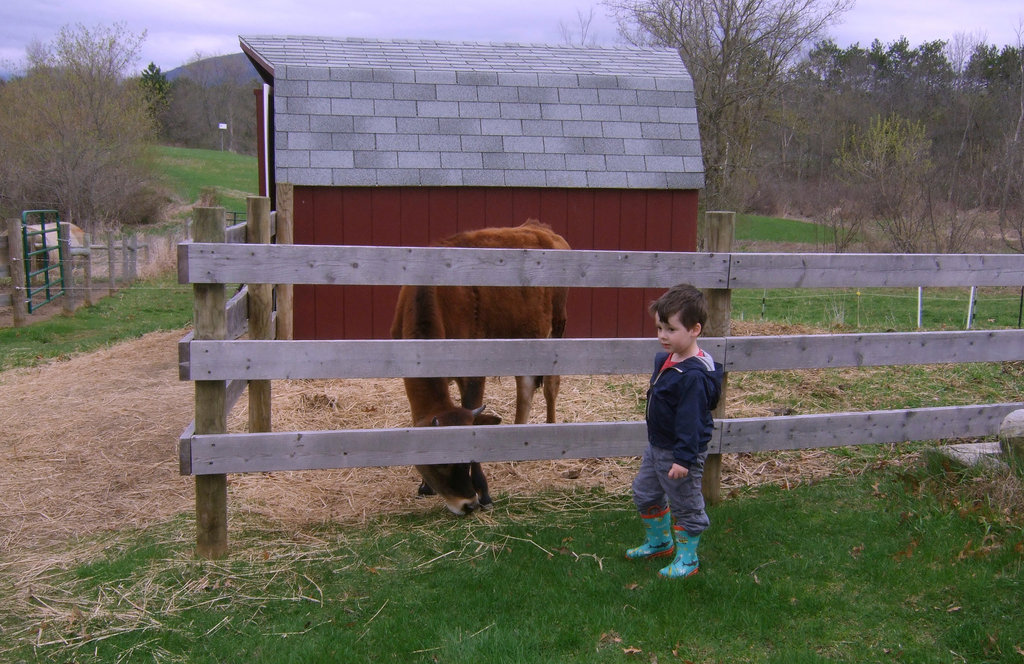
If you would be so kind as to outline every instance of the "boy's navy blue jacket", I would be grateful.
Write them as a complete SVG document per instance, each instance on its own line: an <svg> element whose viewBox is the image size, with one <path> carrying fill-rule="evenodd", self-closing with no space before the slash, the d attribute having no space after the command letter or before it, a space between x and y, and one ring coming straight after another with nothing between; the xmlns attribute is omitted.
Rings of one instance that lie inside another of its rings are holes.
<svg viewBox="0 0 1024 664"><path fill-rule="evenodd" d="M716 364L708 353L688 358L664 371L660 370L669 354L664 352L656 354L647 400L646 418L649 443L654 446L672 450L675 462L688 469L707 448L713 432L713 420L711 412L717 405L721 394L723 371L721 364Z"/></svg>

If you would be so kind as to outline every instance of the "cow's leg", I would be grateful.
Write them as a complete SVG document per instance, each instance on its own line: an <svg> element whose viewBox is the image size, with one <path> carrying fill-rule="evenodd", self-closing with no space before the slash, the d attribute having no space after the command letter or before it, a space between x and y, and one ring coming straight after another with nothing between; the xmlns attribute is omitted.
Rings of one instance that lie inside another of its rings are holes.
<svg viewBox="0 0 1024 664"><path fill-rule="evenodd" d="M456 379L456 383L459 389L461 397L461 404L463 408L475 410L482 406L486 379L483 377L465 377Z"/></svg>
<svg viewBox="0 0 1024 664"><path fill-rule="evenodd" d="M546 423L554 423L556 420L556 403L560 386L560 376L554 375L552 376L545 376L543 379L543 390L546 406Z"/></svg>
<svg viewBox="0 0 1024 664"><path fill-rule="evenodd" d="M516 376L517 396L515 424L523 424L528 422L532 406L533 397L538 384L538 377L532 376Z"/></svg>
<svg viewBox="0 0 1024 664"><path fill-rule="evenodd" d="M472 485L478 496L478 500L481 507L485 509L492 506L493 501L489 494L488 484L480 463L478 462L472 462L470 466L470 470Z"/></svg>

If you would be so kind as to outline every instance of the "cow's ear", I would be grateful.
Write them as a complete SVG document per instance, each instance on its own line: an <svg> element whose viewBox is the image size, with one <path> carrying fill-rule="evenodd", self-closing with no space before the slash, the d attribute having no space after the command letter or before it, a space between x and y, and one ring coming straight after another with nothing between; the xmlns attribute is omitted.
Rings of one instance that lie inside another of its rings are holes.
<svg viewBox="0 0 1024 664"><path fill-rule="evenodd" d="M501 417L496 415L488 414L480 414L475 417L473 423L476 425L496 425L501 423Z"/></svg>

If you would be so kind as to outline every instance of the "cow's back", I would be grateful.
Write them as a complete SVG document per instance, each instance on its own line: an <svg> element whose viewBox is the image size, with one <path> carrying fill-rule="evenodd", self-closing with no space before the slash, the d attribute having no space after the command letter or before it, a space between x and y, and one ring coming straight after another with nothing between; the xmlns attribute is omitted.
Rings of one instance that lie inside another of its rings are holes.
<svg viewBox="0 0 1024 664"><path fill-rule="evenodd" d="M544 338L550 336L560 337L564 333L566 288L545 287L406 286L401 289L391 332L393 338ZM440 241L438 246L482 248L569 249L569 244L549 227L534 220L530 220L520 226L488 228L460 233Z"/></svg>

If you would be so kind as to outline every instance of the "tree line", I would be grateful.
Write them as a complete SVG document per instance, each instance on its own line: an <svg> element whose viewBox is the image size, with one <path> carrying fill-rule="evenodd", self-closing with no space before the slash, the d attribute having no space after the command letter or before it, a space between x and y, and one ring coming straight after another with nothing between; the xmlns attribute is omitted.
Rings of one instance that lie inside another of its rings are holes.
<svg viewBox="0 0 1024 664"><path fill-rule="evenodd" d="M157 143L256 154L256 101L252 93L258 82L199 57L172 81L153 63L140 72L134 69L146 34L133 34L121 24L91 28L80 25L63 27L50 43L32 43L27 50L25 72L0 83L0 215L5 219L27 209L58 209L64 221L71 221L89 232L161 220L170 198L154 173L149 146Z"/></svg>
<svg viewBox="0 0 1024 664"><path fill-rule="evenodd" d="M632 44L675 48L693 78L706 174L701 200L706 209L731 209L810 218L832 226L836 251L856 245L875 251L954 252L990 249L994 237L1004 250L1024 251L1024 50L1020 44L999 46L962 36L912 45L905 39L842 47L827 38L827 28L852 6L852 0L604 0L618 19L620 36ZM118 25L91 29L80 26L64 28L51 43L30 46L26 73L0 85L0 212L7 216L24 209L57 207L66 219L90 229L157 220L167 200L147 167L147 145L157 143L255 153L255 89L259 83L231 66L246 66L244 60L197 59L172 81L152 63L138 74L133 68L143 38ZM579 14L581 42L585 43L591 17ZM563 26L567 41L574 29Z"/></svg>
<svg viewBox="0 0 1024 664"><path fill-rule="evenodd" d="M853 6L852 0L605 0L604 5L617 17L620 36L632 44L675 48L693 78L707 179L703 200L708 209L732 209L804 216L833 225L837 250L867 239L870 250L908 252L977 250L977 237L995 231L1004 250L1024 251L1024 67L1021 44L998 46L964 36L912 45L905 39L842 47L827 38L828 28Z"/></svg>

